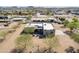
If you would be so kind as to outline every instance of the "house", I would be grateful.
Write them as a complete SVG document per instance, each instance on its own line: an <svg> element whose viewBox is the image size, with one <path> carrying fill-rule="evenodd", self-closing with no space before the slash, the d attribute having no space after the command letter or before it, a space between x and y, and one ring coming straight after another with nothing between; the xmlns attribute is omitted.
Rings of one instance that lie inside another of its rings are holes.
<svg viewBox="0 0 79 59"><path fill-rule="evenodd" d="M40 16L42 17L33 16L31 20L31 21L36 22L47 22L47 21L52 19L52 20L56 19L52 16L48 17L49 16Z"/></svg>
<svg viewBox="0 0 79 59"><path fill-rule="evenodd" d="M0 16L0 20L1 24L2 22L6 23L10 21L8 17L6 16Z"/></svg>
<svg viewBox="0 0 79 59"><path fill-rule="evenodd" d="M56 13L54 14L59 15L65 15L67 13L63 10L59 10L54 12Z"/></svg>
<svg viewBox="0 0 79 59"><path fill-rule="evenodd" d="M53 33L54 34L55 34L55 30L52 24L51 23L47 23L43 22L44 23L39 22L35 22L33 23L29 23L24 27L34 27L35 29L34 33L40 35L44 35L45 36Z"/></svg>
<svg viewBox="0 0 79 59"><path fill-rule="evenodd" d="M8 26L9 22L10 24L10 18L9 20L8 16L0 16L0 28L3 28L4 26Z"/></svg>
<svg viewBox="0 0 79 59"><path fill-rule="evenodd" d="M55 18L53 16L43 15L42 15L39 13L38 13L32 17L31 20L34 21L46 21L51 18L51 19Z"/></svg>
<svg viewBox="0 0 79 59"><path fill-rule="evenodd" d="M54 35L55 31L55 30L52 24L48 23L43 23L43 35L45 35L45 36L53 33Z"/></svg>
<svg viewBox="0 0 79 59"><path fill-rule="evenodd" d="M14 17L16 18L12 18L11 21L14 22L24 22L22 23L26 22L26 18L18 17Z"/></svg>

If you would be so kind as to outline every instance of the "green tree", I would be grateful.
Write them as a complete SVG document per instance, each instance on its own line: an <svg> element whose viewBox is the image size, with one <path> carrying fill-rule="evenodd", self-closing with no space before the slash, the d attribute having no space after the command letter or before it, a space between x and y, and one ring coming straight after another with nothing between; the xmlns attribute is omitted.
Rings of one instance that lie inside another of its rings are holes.
<svg viewBox="0 0 79 59"><path fill-rule="evenodd" d="M70 21L66 20L63 22L65 27L66 26L67 26L69 22Z"/></svg>
<svg viewBox="0 0 79 59"><path fill-rule="evenodd" d="M72 20L74 21L72 22L78 22L78 20L75 16Z"/></svg>
<svg viewBox="0 0 79 59"><path fill-rule="evenodd" d="M73 29L75 29L79 28L79 22L78 22L73 21L69 23L68 26L72 32Z"/></svg>
<svg viewBox="0 0 79 59"><path fill-rule="evenodd" d="M63 17L58 18L63 22L64 20L65 22L65 18Z"/></svg>
<svg viewBox="0 0 79 59"><path fill-rule="evenodd" d="M27 18L27 20L31 20L32 16L30 14Z"/></svg>
<svg viewBox="0 0 79 59"><path fill-rule="evenodd" d="M71 22L68 24L68 28L69 27L71 31L75 28L76 28L76 26L75 22Z"/></svg>
<svg viewBox="0 0 79 59"><path fill-rule="evenodd" d="M51 16L52 14L53 13L49 10L47 10L45 11L46 15Z"/></svg>
<svg viewBox="0 0 79 59"><path fill-rule="evenodd" d="M75 39L73 40L79 43L79 34L73 34L75 33L71 34L71 38Z"/></svg>

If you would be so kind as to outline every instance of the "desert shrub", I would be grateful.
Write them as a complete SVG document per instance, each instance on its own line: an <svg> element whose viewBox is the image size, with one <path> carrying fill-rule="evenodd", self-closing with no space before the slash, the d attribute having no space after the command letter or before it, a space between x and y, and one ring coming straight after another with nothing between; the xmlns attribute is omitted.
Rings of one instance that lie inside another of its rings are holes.
<svg viewBox="0 0 79 59"><path fill-rule="evenodd" d="M12 29L16 29L18 26L19 25L16 25L12 26Z"/></svg>
<svg viewBox="0 0 79 59"><path fill-rule="evenodd" d="M6 31L0 31L0 42L1 42L5 39L5 35L6 36L8 32Z"/></svg>
<svg viewBox="0 0 79 59"><path fill-rule="evenodd" d="M54 33L51 34L47 35L46 34L46 38L50 38L50 39L54 37Z"/></svg>
<svg viewBox="0 0 79 59"><path fill-rule="evenodd" d="M57 37L53 37L51 38L47 37L45 40L45 44L46 43L48 47L48 51L49 53L53 52L53 48L56 48L58 44L58 40Z"/></svg>
<svg viewBox="0 0 79 59"><path fill-rule="evenodd" d="M65 27L66 26L67 26L69 22L70 21L66 20L63 22Z"/></svg>
<svg viewBox="0 0 79 59"><path fill-rule="evenodd" d="M22 33L29 34L30 34L34 33L34 29L35 31L34 27L27 27L26 29L25 27Z"/></svg>
<svg viewBox="0 0 79 59"><path fill-rule="evenodd" d="M71 36L71 38L75 40L75 41L79 43L79 34L76 34L72 33Z"/></svg>
<svg viewBox="0 0 79 59"><path fill-rule="evenodd" d="M64 50L68 53L76 53L74 49L75 48L71 46L66 49Z"/></svg>
<svg viewBox="0 0 79 59"><path fill-rule="evenodd" d="M16 41L16 49L20 50L24 50L28 47L31 46L32 41L31 43L32 36L29 34L25 35L27 34L21 34L23 35L19 35L21 36L17 38Z"/></svg>
<svg viewBox="0 0 79 59"><path fill-rule="evenodd" d="M65 18L63 17L58 18L62 21L65 21Z"/></svg>

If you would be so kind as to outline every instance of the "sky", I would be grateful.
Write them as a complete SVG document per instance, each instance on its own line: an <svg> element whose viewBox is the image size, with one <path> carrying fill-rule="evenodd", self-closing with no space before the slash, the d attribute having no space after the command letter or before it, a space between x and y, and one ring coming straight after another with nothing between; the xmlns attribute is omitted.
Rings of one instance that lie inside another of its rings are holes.
<svg viewBox="0 0 79 59"><path fill-rule="evenodd" d="M43 7L47 6L52 7L57 7L55 6L60 7L66 7L70 6L71 7L72 6L73 7L77 6L75 7L79 7L79 0L0 0L0 6L45 6Z"/></svg>

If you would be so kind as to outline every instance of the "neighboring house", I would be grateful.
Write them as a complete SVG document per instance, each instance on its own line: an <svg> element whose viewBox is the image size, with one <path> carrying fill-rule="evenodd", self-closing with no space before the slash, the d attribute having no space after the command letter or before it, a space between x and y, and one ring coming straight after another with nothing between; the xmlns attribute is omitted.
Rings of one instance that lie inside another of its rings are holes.
<svg viewBox="0 0 79 59"><path fill-rule="evenodd" d="M34 16L33 16L31 20L34 21L43 21L41 20L45 21L49 19L49 18L53 19L53 16L43 15L42 15L39 13L38 13Z"/></svg>
<svg viewBox="0 0 79 59"><path fill-rule="evenodd" d="M17 18L12 18L11 21L14 22L22 22L20 21L25 22L26 22L26 18L16 17Z"/></svg>
<svg viewBox="0 0 79 59"><path fill-rule="evenodd" d="M6 16L0 16L0 28L4 28L4 26L8 26L8 25L10 22L9 18Z"/></svg>
<svg viewBox="0 0 79 59"><path fill-rule="evenodd" d="M31 20L31 21L36 22L48 22L59 23L63 23L58 19L60 18L57 19L56 17L62 17L62 15L58 15L50 16L44 15L40 15L40 13L37 13L37 16L33 16ZM67 15L66 14L66 16L67 16Z"/></svg>
<svg viewBox="0 0 79 59"><path fill-rule="evenodd" d="M0 22L5 22L6 23L10 21L7 16L0 16Z"/></svg>
<svg viewBox="0 0 79 59"><path fill-rule="evenodd" d="M36 17L38 16L33 16L31 20L31 21L36 22L54 22L52 21L57 19L52 16L48 17L48 16Z"/></svg>
<svg viewBox="0 0 79 59"><path fill-rule="evenodd" d="M58 18L63 17L70 22L71 22L73 17L75 16L70 14L68 15L54 15L55 18Z"/></svg>
<svg viewBox="0 0 79 59"><path fill-rule="evenodd" d="M65 15L66 13L67 12L60 10L62 11L55 11L55 14L58 15Z"/></svg>

